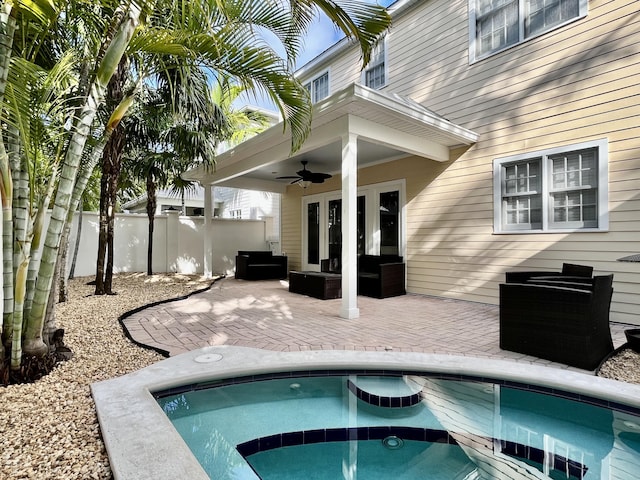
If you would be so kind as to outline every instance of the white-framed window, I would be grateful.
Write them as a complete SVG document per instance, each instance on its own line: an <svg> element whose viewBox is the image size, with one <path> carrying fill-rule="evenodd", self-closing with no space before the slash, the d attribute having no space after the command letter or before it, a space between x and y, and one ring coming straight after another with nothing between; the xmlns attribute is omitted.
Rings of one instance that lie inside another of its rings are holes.
<svg viewBox="0 0 640 480"><path fill-rule="evenodd" d="M386 45L387 40L384 36L378 42L374 48L371 55L370 61L363 73L363 81L364 85L373 89L379 89L385 86L387 82L386 51L387 50Z"/></svg>
<svg viewBox="0 0 640 480"><path fill-rule="evenodd" d="M327 71L303 85L305 86L311 97L312 103L315 103L329 96L329 72Z"/></svg>
<svg viewBox="0 0 640 480"><path fill-rule="evenodd" d="M242 210L240 209L234 209L230 211L230 217L234 219L242 219Z"/></svg>
<svg viewBox="0 0 640 480"><path fill-rule="evenodd" d="M575 20L586 16L588 11L588 0L469 0L469 26L470 44L469 51L471 62L498 52Z"/></svg>
<svg viewBox="0 0 640 480"><path fill-rule="evenodd" d="M549 232L588 230L593 231L608 230L608 141L604 139L508 157L494 159L494 233Z"/></svg>

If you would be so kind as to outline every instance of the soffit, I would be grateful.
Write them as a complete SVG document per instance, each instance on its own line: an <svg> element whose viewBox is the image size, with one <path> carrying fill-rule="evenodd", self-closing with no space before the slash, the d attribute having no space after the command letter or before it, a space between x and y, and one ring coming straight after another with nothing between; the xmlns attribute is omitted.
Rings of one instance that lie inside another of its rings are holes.
<svg viewBox="0 0 640 480"><path fill-rule="evenodd" d="M357 84L353 84L315 105L310 135L299 151L291 156L290 149L291 138L289 132L284 132L282 122L217 157L215 169L208 170L202 167L186 172L183 177L203 183L282 192L291 181L275 179L279 176L291 175L301 168L300 160L307 160L309 171L337 174L341 171L341 147L342 137L349 134L358 135L358 167L362 167L411 155L416 155L438 161L447 161L449 148L476 143L478 137L476 133L454 124L409 98L370 89Z"/></svg>

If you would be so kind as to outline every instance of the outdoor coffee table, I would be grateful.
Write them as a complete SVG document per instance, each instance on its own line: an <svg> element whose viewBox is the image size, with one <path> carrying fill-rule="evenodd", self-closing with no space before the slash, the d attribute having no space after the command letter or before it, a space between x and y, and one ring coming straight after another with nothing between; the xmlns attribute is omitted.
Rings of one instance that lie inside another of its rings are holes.
<svg viewBox="0 0 640 480"><path fill-rule="evenodd" d="M332 299L341 298L341 275L333 273L309 271L289 271L289 291L295 293L306 295L316 298L323 299Z"/></svg>

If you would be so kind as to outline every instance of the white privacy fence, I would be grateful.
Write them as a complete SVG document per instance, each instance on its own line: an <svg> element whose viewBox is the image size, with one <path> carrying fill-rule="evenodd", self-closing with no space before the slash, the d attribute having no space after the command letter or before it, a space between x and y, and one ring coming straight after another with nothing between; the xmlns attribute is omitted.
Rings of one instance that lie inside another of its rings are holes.
<svg viewBox="0 0 640 480"><path fill-rule="evenodd" d="M182 217L173 212L156 216L154 224L153 251L153 260L152 265L154 273L175 272L189 274L204 273L204 217ZM214 274L233 274L235 267L235 256L238 250L266 250L279 248L279 243L266 235L270 220L242 220L213 218L211 227L212 269ZM114 230L114 273L147 271L148 220L146 214L116 214ZM99 217L97 213L84 212L82 216L82 226L75 270L75 276L94 276L96 268L99 226ZM70 267L76 243L78 213L72 226L67 267Z"/></svg>

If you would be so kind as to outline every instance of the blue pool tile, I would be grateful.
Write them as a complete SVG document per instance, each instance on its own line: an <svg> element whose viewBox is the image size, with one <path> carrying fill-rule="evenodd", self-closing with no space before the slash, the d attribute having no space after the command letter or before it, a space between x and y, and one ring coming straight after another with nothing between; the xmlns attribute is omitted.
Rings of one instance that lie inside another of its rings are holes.
<svg viewBox="0 0 640 480"><path fill-rule="evenodd" d="M312 430L304 431L304 444L317 443L325 442L325 429L319 429L317 430Z"/></svg>
<svg viewBox="0 0 640 480"><path fill-rule="evenodd" d="M282 440L282 447L290 446L294 446L303 444L304 440L304 434L301 430L296 432L289 432L281 434Z"/></svg>

